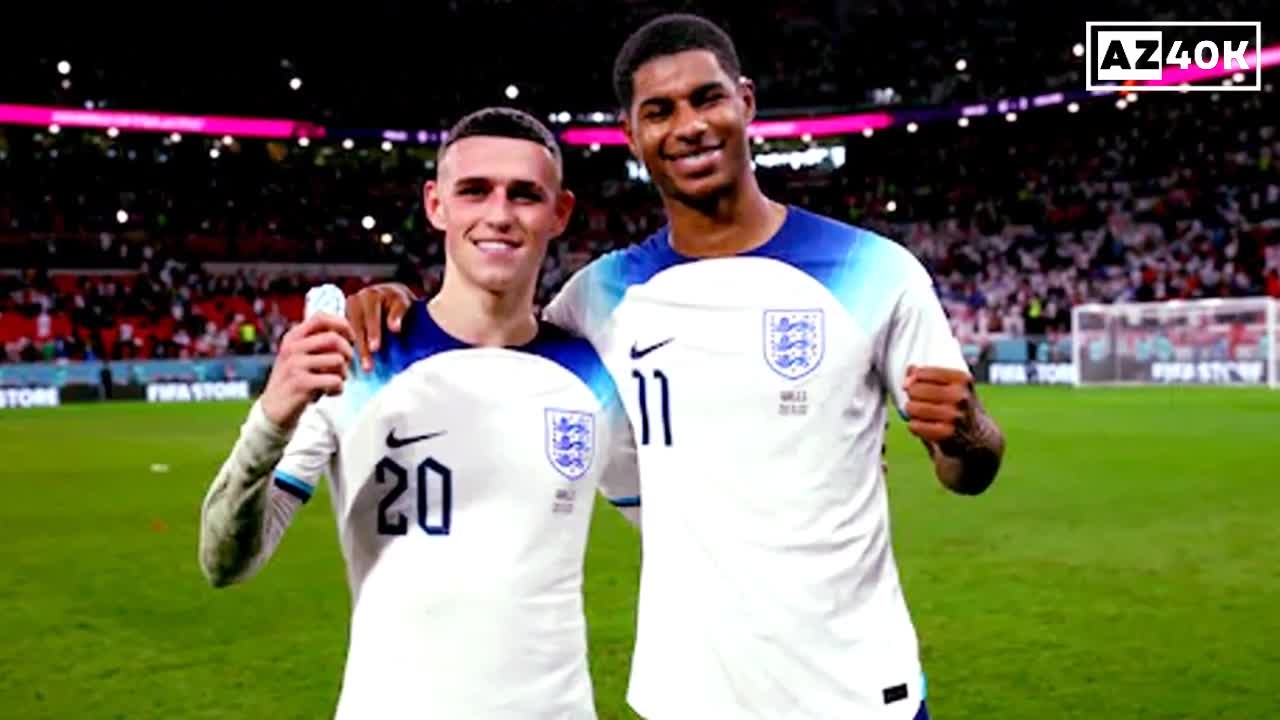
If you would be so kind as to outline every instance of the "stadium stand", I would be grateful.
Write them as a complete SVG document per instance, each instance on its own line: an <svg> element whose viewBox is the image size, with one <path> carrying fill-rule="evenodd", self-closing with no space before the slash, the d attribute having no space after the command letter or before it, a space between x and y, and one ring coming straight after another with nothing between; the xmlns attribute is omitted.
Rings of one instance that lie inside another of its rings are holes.
<svg viewBox="0 0 1280 720"><path fill-rule="evenodd" d="M933 271L959 337L977 349L1011 336L1045 336L1056 349L1068 327L1070 307L1081 302L1280 294L1280 142L1275 95L1269 77L1267 92L1213 96L1210 114L1201 96L1147 95L1120 110L1109 99L1071 112L1062 107L1025 114L1015 122L987 118L967 128L932 126L915 135L896 130L876 136L762 143L759 153L841 146L845 161L809 167L759 167L762 182L774 196L880 232L908 246ZM395 277L430 292L439 278L442 248L422 218L421 184L434 170L433 147L325 141L304 148L287 141L208 138L13 127L0 129L0 269L0 361L200 357L271 352L287 325L300 317L300 292L323 277L353 289L376 278ZM963 29L947 18L910 24L915 34L883 42L884 30L906 20L901 2L740 6L721 15L741 44L765 107L817 111L836 106L958 102L1079 85L1070 29L1037 28L1035 49L1020 46L1013 19L985 24L969 11ZM388 89L404 85L420 68L407 62L408 48L390 47L375 72L327 73L319 52L299 52L274 74L248 73L243 86L176 82L177 74L213 72L197 58L179 67L148 66L150 82L129 82L133 59L123 54L101 62L86 85L66 90L18 72L18 100L70 105L110 90L112 106L149 106L148 86L163 84L167 110L306 116L354 125L413 118L422 127L421 103ZM567 174L581 201L573 224L546 266L538 301L545 302L569 274L593 257L657 230L663 217L646 182L627 176L625 149L569 148ZM544 67L584 48L548 41L548 51L517 72L482 62L431 88L434 110L498 103L490 77L512 78L543 111L611 107L606 67L569 79ZM483 23L487 13L525 13L508 2L451 3L438 28ZM281 78L306 67L320 88L302 100L280 92ZM649 2L633 2L609 27L625 28L658 11ZM377 78L362 88L325 86L325 78ZM613 47L616 31L574 41ZM268 64L252 51L225 62ZM1012 3L984 0L993 18ZM956 72L954 58L968 58L969 71ZM1244 13L1247 2L1219 7ZM573 11L600 12L587 2Z"/></svg>

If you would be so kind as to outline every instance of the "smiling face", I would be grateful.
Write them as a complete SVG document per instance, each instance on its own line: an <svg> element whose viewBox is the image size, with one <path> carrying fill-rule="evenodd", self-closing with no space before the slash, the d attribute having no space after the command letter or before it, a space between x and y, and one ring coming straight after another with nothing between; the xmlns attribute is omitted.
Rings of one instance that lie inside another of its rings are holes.
<svg viewBox="0 0 1280 720"><path fill-rule="evenodd" d="M537 143L520 139L492 136L470 136L449 145L441 161L437 180L426 183L425 196L427 215L433 226L445 233L446 269L468 285L497 294L532 292L550 240L565 231L573 206L573 195L561 187L560 169L548 149Z"/></svg>
<svg viewBox="0 0 1280 720"><path fill-rule="evenodd" d="M624 127L632 152L641 159L663 195L690 205L701 205L732 192L750 170L747 128L755 113L754 89L749 80L729 77L710 50L691 50L655 57L637 68L633 75L634 92Z"/></svg>

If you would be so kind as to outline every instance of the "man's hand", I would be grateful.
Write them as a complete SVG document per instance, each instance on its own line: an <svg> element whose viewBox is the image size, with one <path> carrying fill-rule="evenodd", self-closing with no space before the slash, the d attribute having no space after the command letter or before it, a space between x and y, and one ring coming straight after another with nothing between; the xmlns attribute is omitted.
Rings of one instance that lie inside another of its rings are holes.
<svg viewBox="0 0 1280 720"><path fill-rule="evenodd" d="M352 344L355 336L346 320L321 312L295 326L284 335L267 385L260 399L262 409L267 418L280 427L288 429L294 427L308 404L322 395L340 395L353 355Z"/></svg>
<svg viewBox="0 0 1280 720"><path fill-rule="evenodd" d="M906 410L910 431L923 440L933 459L939 479L949 488L962 494L978 494L990 485L999 469L1004 449L1004 438L998 427L985 413L975 395L972 377L966 372L945 367L908 367L904 388L908 397Z"/></svg>
<svg viewBox="0 0 1280 720"><path fill-rule="evenodd" d="M364 288L355 295L348 297L345 306L347 320L354 334L356 348L360 358L362 369L367 372L373 369L372 353L378 350L381 340L382 319L385 313L388 329L392 332L399 332L402 318L416 300L415 296L406 285L398 283L381 283Z"/></svg>
<svg viewBox="0 0 1280 720"><path fill-rule="evenodd" d="M971 425L974 407L972 377L966 372L949 368L912 366L908 368L904 388L908 397L906 410L910 431L928 443L941 445L952 441Z"/></svg>

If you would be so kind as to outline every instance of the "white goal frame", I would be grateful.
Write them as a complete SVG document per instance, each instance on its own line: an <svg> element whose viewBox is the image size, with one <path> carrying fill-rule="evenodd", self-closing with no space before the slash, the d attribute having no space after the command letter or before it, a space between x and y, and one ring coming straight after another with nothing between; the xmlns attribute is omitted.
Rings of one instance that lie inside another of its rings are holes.
<svg viewBox="0 0 1280 720"><path fill-rule="evenodd" d="M1082 357L1086 349L1082 342L1080 316L1086 312L1110 316L1132 313L1149 314L1162 307L1175 308L1180 311L1199 310L1214 312L1251 311L1265 310L1265 334L1268 353L1265 359L1265 384L1250 385L1236 382L1233 386L1280 388L1280 299L1266 296L1255 297L1118 303L1090 303L1074 306L1071 311L1072 365L1073 385L1078 386L1155 385L1159 383L1129 380L1084 381L1083 376Z"/></svg>

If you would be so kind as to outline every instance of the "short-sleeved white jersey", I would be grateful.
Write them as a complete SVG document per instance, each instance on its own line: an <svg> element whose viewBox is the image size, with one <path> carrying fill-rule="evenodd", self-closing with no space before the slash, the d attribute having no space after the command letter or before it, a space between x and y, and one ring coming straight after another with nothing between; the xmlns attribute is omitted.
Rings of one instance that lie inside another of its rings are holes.
<svg viewBox="0 0 1280 720"><path fill-rule="evenodd" d="M880 235L790 207L782 228L765 246L733 257L694 260L674 252L666 228L639 245L601 257L574 277L548 308L546 318L590 339L616 382L634 429L644 501L643 563L636 644L629 693L631 705L646 718L890 719L914 717L924 692L916 635L902 593L890 540L889 514L881 458L886 422L886 394L905 407L904 379L910 364L967 368L926 271L907 250Z"/></svg>

